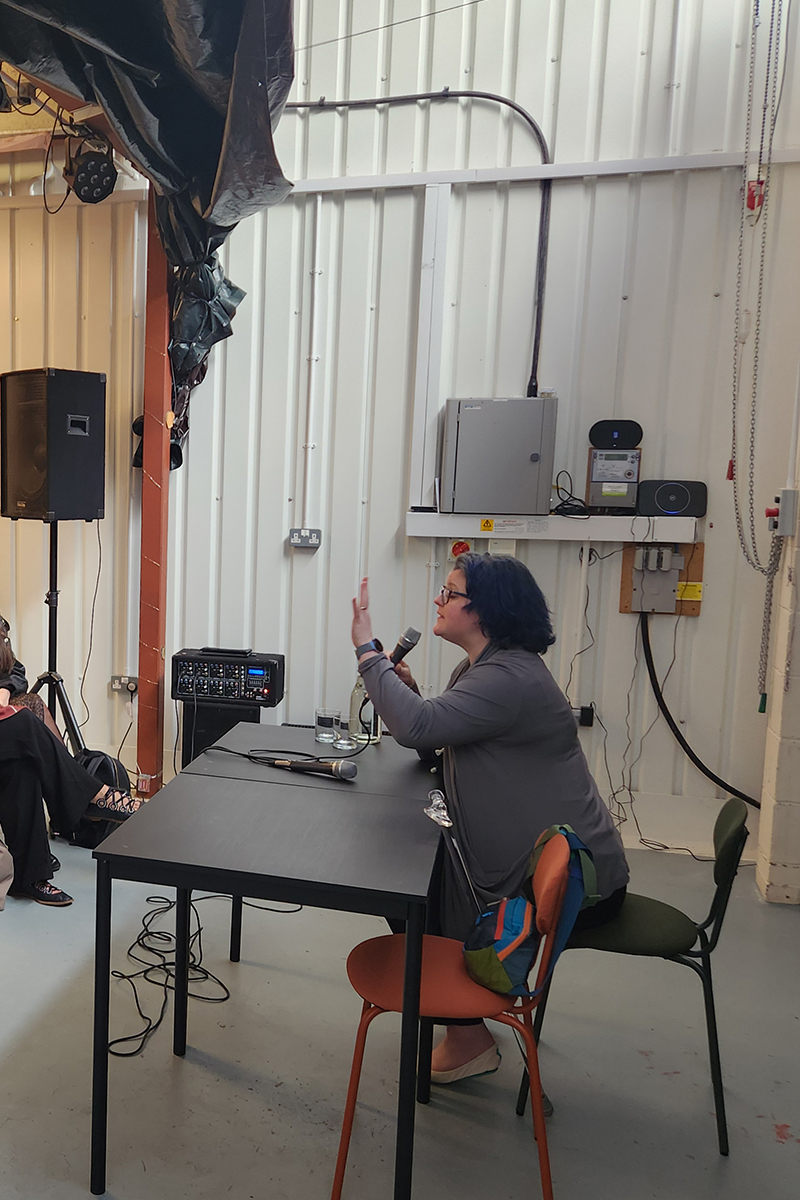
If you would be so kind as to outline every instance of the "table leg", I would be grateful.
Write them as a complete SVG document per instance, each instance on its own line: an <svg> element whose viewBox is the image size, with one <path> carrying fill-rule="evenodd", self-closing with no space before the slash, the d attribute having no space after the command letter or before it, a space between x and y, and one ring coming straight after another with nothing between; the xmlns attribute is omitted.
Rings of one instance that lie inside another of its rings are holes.
<svg viewBox="0 0 800 1200"><path fill-rule="evenodd" d="M416 1083L416 1062L419 1028L419 1003L425 911L425 905L409 905L406 932L406 946L401 1037L394 1192L394 1200L410 1200L411 1195Z"/></svg>
<svg viewBox="0 0 800 1200"><path fill-rule="evenodd" d="M91 1168L90 1187L93 1195L105 1194L106 1186L107 1118L109 1057L108 1052L109 1024L111 928L111 882L110 867L107 861L97 860L94 1006L93 1061L91 1132Z"/></svg>
<svg viewBox="0 0 800 1200"><path fill-rule="evenodd" d="M187 1037L188 995L190 903L191 893L189 889L177 888L176 893L177 897L176 912L174 1002L174 1020L173 1053L179 1056L185 1056Z"/></svg>
<svg viewBox="0 0 800 1200"><path fill-rule="evenodd" d="M427 1018L421 1018L420 1023L417 1080L417 1102L425 1104L430 1103L431 1069L431 1062L433 1043L434 1026L433 1021Z"/></svg>
<svg viewBox="0 0 800 1200"><path fill-rule="evenodd" d="M232 900L230 944L230 952L229 956L231 962L240 962L242 926L243 902L243 896L233 895Z"/></svg>

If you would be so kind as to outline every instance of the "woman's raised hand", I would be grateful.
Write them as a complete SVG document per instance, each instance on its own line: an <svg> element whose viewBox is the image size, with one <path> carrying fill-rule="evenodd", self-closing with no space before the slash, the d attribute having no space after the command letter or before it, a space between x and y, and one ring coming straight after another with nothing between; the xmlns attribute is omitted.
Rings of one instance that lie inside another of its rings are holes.
<svg viewBox="0 0 800 1200"><path fill-rule="evenodd" d="M372 640L373 635L369 608L368 579L364 578L361 582L359 592L359 597L353 599L353 618L351 632L353 644L356 647Z"/></svg>

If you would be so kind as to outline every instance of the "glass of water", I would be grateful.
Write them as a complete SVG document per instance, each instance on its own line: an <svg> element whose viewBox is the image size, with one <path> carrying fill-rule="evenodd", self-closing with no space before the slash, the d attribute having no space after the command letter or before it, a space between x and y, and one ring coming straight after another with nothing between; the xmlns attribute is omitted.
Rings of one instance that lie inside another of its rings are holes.
<svg viewBox="0 0 800 1200"><path fill-rule="evenodd" d="M335 727L336 731L335 739L333 744L335 749L340 750L352 751L358 749L358 744L355 738L349 731L349 720L347 714L343 717L340 713L337 718Z"/></svg>
<svg viewBox="0 0 800 1200"><path fill-rule="evenodd" d="M336 737L340 719L340 712L331 708L317 708L315 712L315 741L323 743L333 743Z"/></svg>

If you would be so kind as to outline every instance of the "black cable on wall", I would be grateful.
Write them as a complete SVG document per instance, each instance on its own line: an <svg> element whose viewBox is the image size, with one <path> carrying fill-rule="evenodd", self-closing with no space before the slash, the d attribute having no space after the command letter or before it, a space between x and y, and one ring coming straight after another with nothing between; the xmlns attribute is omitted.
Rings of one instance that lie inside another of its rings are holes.
<svg viewBox="0 0 800 1200"><path fill-rule="evenodd" d="M721 789L738 798L757 809L761 808L760 802L735 788L720 778L707 767L694 751L684 737L667 706L655 671L649 634L649 614L643 610L640 614L640 627L643 650L649 678L657 704L671 731L689 759L701 772Z"/></svg>
<svg viewBox="0 0 800 1200"><path fill-rule="evenodd" d="M413 103L423 100L446 100L466 98L490 101L506 105L528 124L538 144L543 164L550 164L551 159L548 145L542 130L531 114L510 98L492 93L474 90L453 90L445 88L439 91L398 95L365 99L328 101L322 96L318 101L290 102L285 105L286 110L318 110L344 108L366 108L384 105ZM540 184L541 198L534 299L534 332L531 370L526 393L528 397L538 396L538 373L549 235L552 180L543 178Z"/></svg>

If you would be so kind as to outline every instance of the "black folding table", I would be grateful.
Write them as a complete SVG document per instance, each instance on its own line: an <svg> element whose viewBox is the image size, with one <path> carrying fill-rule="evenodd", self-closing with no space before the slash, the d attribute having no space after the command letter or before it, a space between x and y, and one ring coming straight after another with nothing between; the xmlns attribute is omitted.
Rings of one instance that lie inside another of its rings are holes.
<svg viewBox="0 0 800 1200"><path fill-rule="evenodd" d="M195 889L404 919L407 923L404 1000L401 1034L394 1200L409 1200L411 1189L421 956L426 904L438 842L438 828L421 812L433 779L415 755L386 739L358 756L359 776L352 782L280 771L210 750L177 777L96 849L97 877L91 1179L92 1194L105 1193L106 1164L112 880L116 878L176 887L176 950L173 1053L185 1055L187 1032L190 894ZM242 724L220 741L245 749L256 747L324 752L309 730Z"/></svg>

